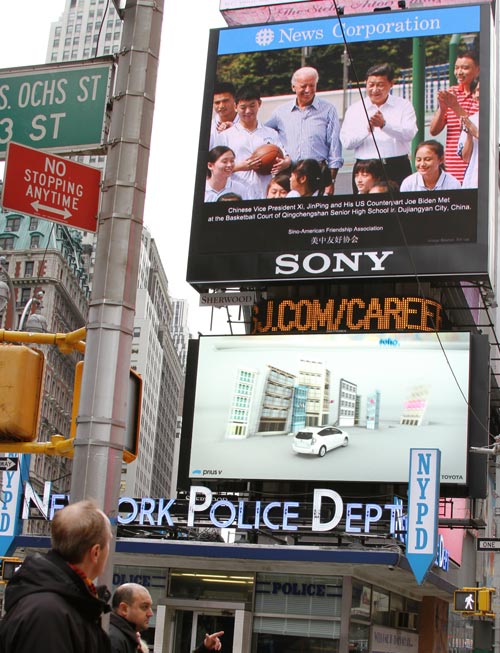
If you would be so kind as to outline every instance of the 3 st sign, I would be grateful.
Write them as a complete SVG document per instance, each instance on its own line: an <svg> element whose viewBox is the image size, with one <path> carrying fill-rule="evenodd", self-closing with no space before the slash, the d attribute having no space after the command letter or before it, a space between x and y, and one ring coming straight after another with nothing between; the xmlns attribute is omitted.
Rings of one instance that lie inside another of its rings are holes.
<svg viewBox="0 0 500 653"><path fill-rule="evenodd" d="M2 203L4 209L59 222L69 226L93 232L97 231L97 222L100 190L101 170L15 143L11 142L8 147L7 159L4 176Z"/></svg>
<svg viewBox="0 0 500 653"><path fill-rule="evenodd" d="M106 108L113 67L112 61L93 60L85 63L74 64L60 63L50 66L37 66L0 70L0 158L4 158L8 142L13 141L34 147L59 152L81 152L102 150L105 125Z"/></svg>

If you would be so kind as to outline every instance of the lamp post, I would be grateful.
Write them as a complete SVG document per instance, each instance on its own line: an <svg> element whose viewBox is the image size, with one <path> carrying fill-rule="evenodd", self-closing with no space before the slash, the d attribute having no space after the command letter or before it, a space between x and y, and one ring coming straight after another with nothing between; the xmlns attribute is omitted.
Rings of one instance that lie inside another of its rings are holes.
<svg viewBox="0 0 500 653"><path fill-rule="evenodd" d="M489 526L487 535L496 538L500 537L500 435L497 435L493 445L489 447L470 447L471 453L487 455L493 463L495 467L494 492L494 511L493 518ZM500 653L500 594L498 589L493 595L491 609L495 616L494 618L492 647L493 653ZM496 589L500 587L500 563L495 557L493 569L493 585Z"/></svg>
<svg viewBox="0 0 500 653"><path fill-rule="evenodd" d="M16 323L14 306L15 298L15 293L11 278L8 272L8 259L4 256L0 256L0 327L5 313L4 328L7 330L15 330L22 331L25 327L28 331L36 333L47 332L48 328L47 319L39 312L43 307L43 298L46 293L42 290L37 291L34 296L29 299L26 304L16 329ZM35 312L30 314L30 309L35 305Z"/></svg>
<svg viewBox="0 0 500 653"><path fill-rule="evenodd" d="M8 259L4 256L0 256L0 324L4 321L4 329L13 329L14 317L13 301L14 299L14 290L12 282L7 270L8 266ZM5 313L5 320L3 319Z"/></svg>
<svg viewBox="0 0 500 653"><path fill-rule="evenodd" d="M47 332L47 321L45 316L41 315L40 311L42 307L42 303L45 292L42 290L36 292L34 296L29 299L25 306L19 322L18 329L19 331L23 331L25 326L29 332ZM34 303L36 307L35 312L30 314L30 310Z"/></svg>

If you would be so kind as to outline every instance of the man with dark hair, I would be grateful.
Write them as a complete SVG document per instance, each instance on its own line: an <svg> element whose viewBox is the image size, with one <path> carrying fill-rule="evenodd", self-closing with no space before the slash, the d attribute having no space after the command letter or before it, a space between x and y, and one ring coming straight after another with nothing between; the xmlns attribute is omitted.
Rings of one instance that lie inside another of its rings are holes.
<svg viewBox="0 0 500 653"><path fill-rule="evenodd" d="M108 635L101 628L100 615L110 609L100 596L92 581L102 574L108 558L112 534L109 518L91 501L81 501L67 506L55 515L51 529L52 549L45 555L36 553L27 557L7 586L5 593L5 617L0 623L0 653L109 653L110 647Z"/></svg>
<svg viewBox="0 0 500 653"><path fill-rule="evenodd" d="M249 188L249 197L253 199L262 199L266 198L268 184L272 176L289 167L291 162L279 137L278 133L273 129L262 124L258 118L258 113L262 103L259 90L254 85L245 85L238 90L236 96L236 104L239 120L230 128L219 133L216 138L216 145L222 145L231 148L235 155L234 178ZM283 158L278 159L272 170L272 174L259 174L259 168L262 162L254 153L258 147L267 144L272 144L278 146L284 154Z"/></svg>
<svg viewBox="0 0 500 653"><path fill-rule="evenodd" d="M153 615L152 604L152 599L148 590L141 585L133 583L128 583L117 587L112 599L112 611L110 618L109 634L112 653L141 653L141 642L140 633L148 628L150 619Z"/></svg>
<svg viewBox="0 0 500 653"><path fill-rule="evenodd" d="M381 159L387 180L394 181L398 187L403 179L413 173L409 157L412 140L417 132L417 124L415 112L410 101L404 98L392 95L391 90L394 84L394 70L388 63L374 65L366 72L366 97L350 106L346 112L340 133L341 144L347 149L353 149L357 161L372 159ZM353 177L353 193L357 192Z"/></svg>
<svg viewBox="0 0 500 653"><path fill-rule="evenodd" d="M342 149L339 137L340 126L337 112L334 105L317 96L317 87L319 76L316 69L310 66L301 68L292 73L291 86L296 98L278 106L272 114L266 125L276 130L285 145L293 163L305 159L314 159L320 162L326 171L324 182L327 194L333 195L335 180L339 168L343 166Z"/></svg>
<svg viewBox="0 0 500 653"><path fill-rule="evenodd" d="M446 171L454 176L458 181L462 183L468 163L461 158L457 152L459 139L462 129L462 121L479 110L479 104L474 93L476 84L480 71L479 60L475 52L471 50L467 50L458 54L455 62L454 73L458 83L446 90L439 91L437 95L438 101L438 107L431 121L429 129L431 135L436 136L446 127L445 161Z"/></svg>
<svg viewBox="0 0 500 653"><path fill-rule="evenodd" d="M239 119L236 109L236 103L235 98L236 94L236 90L233 84L229 82L217 82L214 89L213 102L213 116L210 137L209 149L214 148L216 135L220 132L233 126Z"/></svg>

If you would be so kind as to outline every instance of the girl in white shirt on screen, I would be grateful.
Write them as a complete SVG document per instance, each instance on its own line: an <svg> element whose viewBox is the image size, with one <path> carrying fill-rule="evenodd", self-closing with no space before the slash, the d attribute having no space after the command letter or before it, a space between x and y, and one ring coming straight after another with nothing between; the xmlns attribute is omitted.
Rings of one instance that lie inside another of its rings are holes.
<svg viewBox="0 0 500 653"><path fill-rule="evenodd" d="M320 163L314 159L303 159L296 162L292 169L290 180L290 185L291 189L287 196L288 197L316 196L323 195L325 186L324 183L324 175Z"/></svg>
<svg viewBox="0 0 500 653"><path fill-rule="evenodd" d="M457 179L444 170L444 148L442 144L436 140L432 139L420 143L417 147L415 155L415 165L417 172L405 178L402 183L400 188L400 192L445 190L460 189L461 185Z"/></svg>
<svg viewBox="0 0 500 653"><path fill-rule="evenodd" d="M244 184L232 178L235 164L235 155L232 149L226 146L217 146L209 151L207 166L207 177L205 191L205 202L214 202L218 201L220 197L229 193L233 193L241 197L242 200L250 199L248 189Z"/></svg>

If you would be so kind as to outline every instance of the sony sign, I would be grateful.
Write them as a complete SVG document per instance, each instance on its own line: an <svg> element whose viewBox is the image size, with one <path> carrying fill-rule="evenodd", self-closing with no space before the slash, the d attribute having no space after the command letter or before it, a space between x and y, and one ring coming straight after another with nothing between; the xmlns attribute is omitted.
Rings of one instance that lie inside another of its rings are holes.
<svg viewBox="0 0 500 653"><path fill-rule="evenodd" d="M312 275L320 275L328 272L339 273L347 270L357 272L382 272L386 269L383 264L388 257L395 253L392 251L369 251L361 252L344 253L340 252L328 254L323 252L317 252L309 253L300 260L300 254L285 253L280 255L276 258L275 275L294 275L302 271Z"/></svg>

